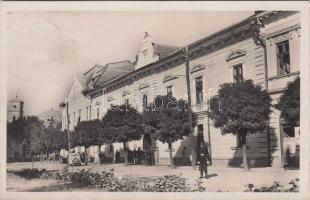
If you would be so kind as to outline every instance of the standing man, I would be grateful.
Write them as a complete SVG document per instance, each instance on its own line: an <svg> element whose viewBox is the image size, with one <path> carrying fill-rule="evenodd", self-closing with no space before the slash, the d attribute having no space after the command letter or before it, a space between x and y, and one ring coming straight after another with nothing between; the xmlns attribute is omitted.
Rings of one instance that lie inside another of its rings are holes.
<svg viewBox="0 0 310 200"><path fill-rule="evenodd" d="M199 164L200 178L203 178L203 173L205 173L205 178L209 179L208 178L208 163L206 162L210 161L210 155L209 157L208 147L206 143L205 143L203 147L202 151L200 155Z"/></svg>
<svg viewBox="0 0 310 200"><path fill-rule="evenodd" d="M136 149L135 147L133 151L134 165L137 165L138 163L138 153Z"/></svg>

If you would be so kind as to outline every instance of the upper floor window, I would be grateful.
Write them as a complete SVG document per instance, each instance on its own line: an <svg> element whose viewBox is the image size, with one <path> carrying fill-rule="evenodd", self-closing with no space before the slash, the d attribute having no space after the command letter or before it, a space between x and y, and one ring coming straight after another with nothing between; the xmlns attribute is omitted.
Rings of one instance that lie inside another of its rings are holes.
<svg viewBox="0 0 310 200"><path fill-rule="evenodd" d="M144 60L146 61L147 59L147 50L143 50L145 51L142 51Z"/></svg>
<svg viewBox="0 0 310 200"><path fill-rule="evenodd" d="M88 107L86 107L86 120L88 120Z"/></svg>
<svg viewBox="0 0 310 200"><path fill-rule="evenodd" d="M168 96L172 96L173 95L172 86L167 86L167 94Z"/></svg>
<svg viewBox="0 0 310 200"><path fill-rule="evenodd" d="M89 120L91 120L91 108L92 108L90 104L89 109Z"/></svg>
<svg viewBox="0 0 310 200"><path fill-rule="evenodd" d="M233 66L233 70L234 82L237 83L242 83L243 81L243 71L242 64L238 64L238 65Z"/></svg>
<svg viewBox="0 0 310 200"><path fill-rule="evenodd" d="M203 103L203 82L202 77L197 77L195 81L196 87L196 104L200 104Z"/></svg>
<svg viewBox="0 0 310 200"><path fill-rule="evenodd" d="M276 44L277 56L277 61L278 75L285 75L290 73L290 57L289 46L289 42L287 39L286 41L280 42Z"/></svg>
<svg viewBox="0 0 310 200"><path fill-rule="evenodd" d="M125 105L128 106L129 104L129 98L127 96L125 99Z"/></svg>
<svg viewBox="0 0 310 200"><path fill-rule="evenodd" d="M99 108L97 108L97 119L99 119Z"/></svg>
<svg viewBox="0 0 310 200"><path fill-rule="evenodd" d="M147 95L144 94L142 100L143 105L141 106L143 106L143 110L145 110L147 108L148 104L148 100Z"/></svg>

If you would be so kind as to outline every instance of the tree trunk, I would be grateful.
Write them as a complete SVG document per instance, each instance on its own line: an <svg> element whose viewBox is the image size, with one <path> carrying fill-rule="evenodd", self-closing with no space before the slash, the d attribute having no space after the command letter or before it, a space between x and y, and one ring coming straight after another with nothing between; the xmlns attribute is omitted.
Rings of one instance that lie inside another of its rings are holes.
<svg viewBox="0 0 310 200"><path fill-rule="evenodd" d="M125 165L129 164L128 163L128 155L126 142L123 142L124 149L125 159Z"/></svg>
<svg viewBox="0 0 310 200"><path fill-rule="evenodd" d="M198 148L197 143L194 136L192 136L193 144L193 148L191 154L192 152L192 165L193 169L196 169L197 155Z"/></svg>
<svg viewBox="0 0 310 200"><path fill-rule="evenodd" d="M170 167L174 168L172 167L174 167L174 163L172 155L172 145L169 141L168 146L168 147L170 162Z"/></svg>
<svg viewBox="0 0 310 200"><path fill-rule="evenodd" d="M248 171L249 170L248 166L247 157L247 152L246 141L246 137L245 134L242 138L242 150L243 160L243 164L244 170Z"/></svg>

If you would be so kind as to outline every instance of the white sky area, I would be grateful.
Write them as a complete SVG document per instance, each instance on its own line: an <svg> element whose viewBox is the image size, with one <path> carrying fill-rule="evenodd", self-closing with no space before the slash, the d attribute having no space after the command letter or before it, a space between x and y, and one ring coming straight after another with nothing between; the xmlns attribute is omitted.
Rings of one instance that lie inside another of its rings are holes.
<svg viewBox="0 0 310 200"><path fill-rule="evenodd" d="M7 44L7 63L8 99L15 98L17 90L20 97L25 103L25 115L37 115L52 108L59 109L59 104L63 99L74 76L78 76L96 64L103 65L110 62L125 60L134 61L145 31L149 33L155 43L177 46L184 46L211 34L250 16L254 12L243 12L227 11L223 12L197 11L174 11L170 12L166 11L151 12L99 11L29 11L25 12L12 12L8 15Z"/></svg>

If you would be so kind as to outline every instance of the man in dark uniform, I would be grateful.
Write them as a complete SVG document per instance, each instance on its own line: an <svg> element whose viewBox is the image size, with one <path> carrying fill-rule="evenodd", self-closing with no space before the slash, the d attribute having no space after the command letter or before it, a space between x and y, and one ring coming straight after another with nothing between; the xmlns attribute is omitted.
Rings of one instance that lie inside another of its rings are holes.
<svg viewBox="0 0 310 200"><path fill-rule="evenodd" d="M133 151L133 156L134 160L133 164L136 165L138 164L138 153L135 147Z"/></svg>
<svg viewBox="0 0 310 200"><path fill-rule="evenodd" d="M208 144L204 144L202 151L200 155L199 164L200 178L203 178L203 173L205 173L205 178L208 178L208 163L206 162L210 161L210 158L207 145Z"/></svg>
<svg viewBox="0 0 310 200"><path fill-rule="evenodd" d="M119 163L120 161L120 153L117 149L115 155L115 163Z"/></svg>

